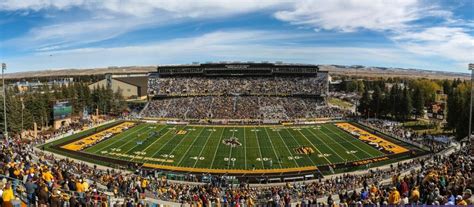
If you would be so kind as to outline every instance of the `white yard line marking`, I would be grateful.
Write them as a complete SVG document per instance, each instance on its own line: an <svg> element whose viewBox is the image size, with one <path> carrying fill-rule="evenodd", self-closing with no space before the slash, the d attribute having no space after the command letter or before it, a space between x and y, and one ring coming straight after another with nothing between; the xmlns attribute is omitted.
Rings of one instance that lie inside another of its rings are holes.
<svg viewBox="0 0 474 207"><path fill-rule="evenodd" d="M184 159L189 151L193 146L196 141L197 140L198 140L200 136L201 136L203 131L204 131L204 126L199 133L200 134L196 137L194 139L192 143L188 148L185 153L184 153L182 157L179 161L177 165L178 166L180 166L181 163Z"/></svg>
<svg viewBox="0 0 474 207"><path fill-rule="evenodd" d="M215 152L214 151L214 155L211 163L210 169L211 168L212 170L213 166L217 153L218 150L220 145L221 145L223 134L224 136L225 128L223 128L222 131L222 133L219 139L218 145Z"/></svg>
<svg viewBox="0 0 474 207"><path fill-rule="evenodd" d="M199 160L199 157L201 157L205 147L206 147L209 140L211 136L214 132L215 131L211 131L211 132L208 136L205 144L203 145L201 150L198 156L198 160L197 158L193 166L193 168L194 168ZM204 129L205 128L207 127L203 127L203 131Z"/></svg>
<svg viewBox="0 0 474 207"><path fill-rule="evenodd" d="M347 160L345 159L341 156L333 149L327 145L325 141L324 141L320 138L318 136L314 137L319 140L325 145L326 145L328 149L334 153L343 161ZM297 131L302 134L304 138L308 140L313 147L315 147L315 145L300 131L302 130Z"/></svg>
<svg viewBox="0 0 474 207"><path fill-rule="evenodd" d="M356 145L355 145L351 143L351 144L363 152L370 157L376 157L372 155L366 151L362 149ZM336 132L332 131L329 127L323 127L325 128L334 133ZM340 136L342 135L337 135L340 137L346 140L348 140L344 138ZM353 138L355 139L359 140L357 138ZM365 144L364 142L360 141L361 142ZM359 159L361 159L360 157Z"/></svg>
<svg viewBox="0 0 474 207"><path fill-rule="evenodd" d="M169 153L169 155L174 155L172 154L181 144L191 133L190 131L189 133L185 133L187 134L183 136L178 143L178 144L173 147L173 148ZM181 130L187 129L185 128Z"/></svg>
<svg viewBox="0 0 474 207"><path fill-rule="evenodd" d="M348 149L339 143L335 140L331 138L331 137L327 135L321 130L321 134L322 133L331 140L335 143L339 145L341 147L347 151L349 151ZM316 137L318 137L319 140L319 136L317 134L313 133L311 129L307 129L307 131L308 131ZM349 154L352 155L354 158L359 159L358 157L353 154ZM331 149L333 148L329 147L330 146L326 143L327 146ZM348 161L347 159L343 159L344 161ZM320 140L322 141L322 137ZM332 151L334 151L333 149Z"/></svg>
<svg viewBox="0 0 474 207"><path fill-rule="evenodd" d="M347 139L344 140L339 141L337 142L342 144L345 143L353 143L357 142L361 143L359 142L365 143L358 139L350 139L350 141L347 141ZM332 132L328 132L326 133L325 131L325 135L326 134L330 136L333 135L338 136L338 134L340 133L334 132L330 131ZM336 143L330 142L332 143L328 143L328 145L331 145ZM329 130L328 127L323 127L325 128ZM352 135L348 134L348 135L352 137ZM347 133L345 130L344 133Z"/></svg>
<svg viewBox="0 0 474 207"><path fill-rule="evenodd" d="M295 140L298 145L302 146L299 142L289 131L289 129L283 129L285 130L289 133L287 134L291 134L289 135ZM318 153L322 155L322 153L318 150L320 149L316 148L310 141L310 143L313 147L314 148L318 151ZM323 157L329 165L330 164L332 163L326 158L328 157L323 156ZM315 167L316 165L312 159L308 157L313 164ZM299 131L298 131L298 132L302 133Z"/></svg>
<svg viewBox="0 0 474 207"><path fill-rule="evenodd" d="M255 127L254 126L254 130L253 130L256 136L257 146L259 150L260 156L261 161L263 169L265 169L265 166L263 161L263 157L259 143L257 131Z"/></svg>
<svg viewBox="0 0 474 207"><path fill-rule="evenodd" d="M138 130L130 133L131 134L126 135L121 138L118 139L114 141L110 144L103 147L96 151L95 151L91 153L96 153L101 151L105 149L110 147L119 141L121 141L127 137L131 137L130 136L138 133L147 128L147 126L145 123L144 126L140 127L140 129L136 129ZM134 129L132 128L128 130ZM139 127L138 125L137 127ZM112 138L113 140L113 137Z"/></svg>
<svg viewBox="0 0 474 207"><path fill-rule="evenodd" d="M132 139L126 142L126 143L119 147L117 148L122 148L122 147L127 145L127 144L140 138L142 137L140 137L138 138ZM135 147L132 147L123 153L126 154L136 148L138 146L133 146ZM143 133L148 133L150 131L154 129L149 129L145 132ZM160 128L162 129L158 129L161 130L165 128L165 127ZM161 136L157 138L158 139L160 139Z"/></svg>
<svg viewBox="0 0 474 207"><path fill-rule="evenodd" d="M279 136L285 146L288 151L291 157L292 155L293 157L293 154L284 140L280 133L280 131L276 131L276 132ZM295 159L292 159L298 167L300 167L298 163L297 163Z"/></svg>
<svg viewBox="0 0 474 207"><path fill-rule="evenodd" d="M150 157L152 158L165 146L179 134L176 134L169 139L171 140L169 140L158 149L160 150L158 150L151 156ZM159 140L161 139L158 139L154 141L154 142L149 145L143 150L141 151L145 152ZM169 130L159 138L163 138L164 136L174 130ZM134 159L133 157L132 161ZM185 128L184 126L183 128Z"/></svg>
<svg viewBox="0 0 474 207"><path fill-rule="evenodd" d="M228 161L227 166L228 170L230 168L230 164L232 157L232 152L233 148L231 144L230 147ZM232 131L232 136L230 137L235 137L235 128L234 128L230 131ZM234 162L235 164L235 161Z"/></svg>
<svg viewBox="0 0 474 207"><path fill-rule="evenodd" d="M279 157L276 151L272 141L269 135L266 127L264 127L264 132L265 130L268 140L269 140L272 147L272 148L277 160L276 160L278 163L281 169L282 167L281 162L279 162Z"/></svg>
<svg viewBox="0 0 474 207"><path fill-rule="evenodd" d="M246 132L245 128L241 129L243 130L243 140L244 144L243 142L244 150L244 156L245 168L243 169L247 169L247 162L246 147L247 149L246 145L246 141L245 130Z"/></svg>

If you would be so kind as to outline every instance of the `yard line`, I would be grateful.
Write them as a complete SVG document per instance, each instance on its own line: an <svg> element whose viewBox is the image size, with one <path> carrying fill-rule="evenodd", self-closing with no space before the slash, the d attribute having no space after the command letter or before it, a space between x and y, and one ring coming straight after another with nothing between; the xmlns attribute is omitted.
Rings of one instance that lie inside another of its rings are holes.
<svg viewBox="0 0 474 207"><path fill-rule="evenodd" d="M215 131L211 131L211 132L208 136L205 143L202 147L200 152L198 156L198 158L201 157L202 154L204 150L205 146L207 146L207 144L211 136L214 132ZM193 167L193 169L196 165L198 161L198 159L197 159L194 164ZM207 127L203 127L203 129L207 129Z"/></svg>
<svg viewBox="0 0 474 207"><path fill-rule="evenodd" d="M351 143L351 144L366 154L370 157L374 157L374 156L361 148L356 145ZM334 133L336 133L330 129L328 128L330 127L326 127L322 126L325 128ZM338 136L346 140L348 140L344 138L340 136L342 135L337 134ZM365 144L364 142L360 141L361 142ZM360 140L358 139L356 138L356 140ZM359 156L358 158L360 159Z"/></svg>
<svg viewBox="0 0 474 207"><path fill-rule="evenodd" d="M119 148L119 149L131 142L136 140L142 137L137 137L139 138L132 139L126 142L117 148ZM132 147L126 151L125 150L124 154L128 154L128 152L129 152L136 148L138 146L133 146L135 147ZM143 133L148 133L150 131L154 129L152 128L150 129L149 129ZM161 130L165 128L165 127L160 128L162 129L158 129ZM157 138L158 140L161 136Z"/></svg>
<svg viewBox="0 0 474 207"><path fill-rule="evenodd" d="M151 156L149 157L153 158L164 146L166 146L167 143L170 143L168 142L172 140L178 135L177 132L174 136L163 145L161 146L159 150L158 150ZM146 149L142 150L142 152L146 152L146 150L152 146L153 146L153 144L157 142L160 139L158 139L156 140L145 148ZM166 133L159 137L161 138L163 137L170 132L174 130L168 130ZM133 157L131 161L134 159ZM184 128L183 126L182 128Z"/></svg>
<svg viewBox="0 0 474 207"><path fill-rule="evenodd" d="M339 141L338 139L338 143L345 144L343 143L347 143L360 142L360 140L352 139L349 141L345 140L341 140ZM328 136L340 134L341 133L333 132L325 132L324 134L328 135ZM327 127L323 127L326 129L327 129ZM335 144L333 143L328 143L331 144ZM322 130L321 128L320 130Z"/></svg>
<svg viewBox="0 0 474 207"><path fill-rule="evenodd" d="M326 156L323 155L318 148L315 147L313 143L309 141L301 132L302 131L297 131L301 134L313 147L314 148L320 153L327 162L328 164L332 164L333 163L329 161ZM288 129L284 129L288 131L288 132L291 136L298 144L298 145L302 146L301 145L298 141L293 135L293 134L290 133ZM316 165L312 159L310 158L309 158L311 162L312 162L315 167Z"/></svg>
<svg viewBox="0 0 474 207"><path fill-rule="evenodd" d="M199 135L193 140L192 144L191 144L183 155L182 157L176 166L179 166L183 160L186 156L189 151L193 146L196 141L201 135L204 130L204 126L199 133ZM211 133L212 135L212 132Z"/></svg>
<svg viewBox="0 0 474 207"><path fill-rule="evenodd" d="M332 148L330 146L326 144L326 142L317 136L315 138L319 140L326 146L327 146L328 149L334 153L343 161L347 160L344 158L339 154ZM312 142L300 131L299 132L314 146Z"/></svg>
<svg viewBox="0 0 474 207"><path fill-rule="evenodd" d="M284 140L279 131L276 131L283 143L288 151L291 157L292 155L293 157L293 154ZM296 166L300 167L298 163L297 163L295 159L291 159L295 162Z"/></svg>
<svg viewBox="0 0 474 207"><path fill-rule="evenodd" d="M102 150L107 148L124 139L127 137L128 137L141 131L146 128L147 128L147 124L142 124L146 127L141 127L136 131L129 133L131 134L126 135L123 137L112 142L112 143L101 148L100 149L93 152L91 153L96 153L102 151ZM131 130L134 128L131 128L127 130Z"/></svg>
<svg viewBox="0 0 474 207"><path fill-rule="evenodd" d="M245 168L243 169L247 169L247 162L246 147L247 149L246 145L246 141L245 130L246 132L245 128L241 129L243 130L243 139L244 155L244 161L245 165L244 163Z"/></svg>
<svg viewBox="0 0 474 207"><path fill-rule="evenodd" d="M215 160L217 153L218 150L220 145L221 145L222 138L224 134L225 130L225 129L226 128L222 129L222 133L219 139L218 145L214 154L211 164L210 168L212 169L213 168L213 164Z"/></svg>
<svg viewBox="0 0 474 207"><path fill-rule="evenodd" d="M100 149L94 150L90 152L92 153L96 153L112 146L116 143L120 141L137 133L147 129L147 124L141 124L143 125L139 125L132 127L134 128L130 128L124 132L121 133L115 136L114 136L107 140L105 140L89 148L90 149L94 148L98 148ZM117 138L117 137L126 133L129 132L131 132L119 138ZM106 145L99 148L99 146L104 144L108 144ZM111 141L110 145L106 142Z"/></svg>
<svg viewBox="0 0 474 207"><path fill-rule="evenodd" d="M293 135L289 130L288 128L283 129L287 131L287 132L291 137L298 145L299 146L297 147L302 146L299 142ZM314 166L316 166L315 162L311 159L309 155L308 156L309 159L313 165ZM313 144L313 146L319 153L319 154L323 155L322 154L319 150L320 149L316 148ZM325 158L327 163L330 164L332 163L325 157L322 158ZM311 141L310 143L312 144Z"/></svg>
<svg viewBox="0 0 474 207"><path fill-rule="evenodd" d="M191 133L188 133L184 136L183 136L177 145L174 145L176 146L172 149L173 150L169 152L169 155L173 155L172 154L178 147L179 146L180 146L183 141L189 136L187 135L189 135L193 132L189 132ZM200 134L202 132L201 130ZM185 127L184 129L186 129Z"/></svg>
<svg viewBox="0 0 474 207"><path fill-rule="evenodd" d="M282 168L281 162L278 161L279 157L275 150L275 148L273 144L273 142L272 142L267 130L267 127L264 127L265 132L267 136L270 141L270 143L272 147L274 153L277 159L276 161L279 163L280 168Z"/></svg>
<svg viewBox="0 0 474 207"><path fill-rule="evenodd" d="M259 150L260 156L261 161L263 169L265 169L265 166L263 161L263 157L260 146L259 144L257 131L255 127L254 128L253 126L256 137L257 141L257 146Z"/></svg>
<svg viewBox="0 0 474 207"><path fill-rule="evenodd" d="M327 137L343 148L347 151L349 151L349 149L348 149L332 138L325 133L321 130L322 133ZM316 137L318 137L319 138L317 134L313 132L312 131L311 129L307 129L307 131L308 131ZM355 158L358 159L360 158L353 154L349 154L351 155ZM332 149L328 144L326 144L328 147ZM343 160L348 161L347 159L343 159Z"/></svg>
<svg viewBox="0 0 474 207"><path fill-rule="evenodd" d="M232 156L231 157L232 153L232 149L233 149L232 145L230 145L229 155L227 165L227 169L231 168L230 167L230 164ZM232 130L232 136L230 137L235 137L235 127L233 127Z"/></svg>

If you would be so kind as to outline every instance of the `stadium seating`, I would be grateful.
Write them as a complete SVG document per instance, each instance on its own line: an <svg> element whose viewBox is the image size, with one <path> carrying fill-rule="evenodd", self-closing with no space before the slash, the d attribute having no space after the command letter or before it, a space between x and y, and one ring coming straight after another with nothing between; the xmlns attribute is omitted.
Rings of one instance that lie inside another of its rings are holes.
<svg viewBox="0 0 474 207"><path fill-rule="evenodd" d="M339 117L344 115L348 112L338 108L332 108L325 105L324 101L316 99L295 97L278 97L256 96L204 96L202 97L190 97L168 98L150 101L147 108L142 113L144 117L176 118L185 119L272 119L285 120L306 118Z"/></svg>
<svg viewBox="0 0 474 207"><path fill-rule="evenodd" d="M225 77L208 77L204 76L190 77L186 76L182 77L178 76L149 78L149 94L158 98L151 100L145 109L141 113L143 117L189 119L240 119L283 120L328 117L339 117L344 115L348 112L338 108L328 108L324 99L328 90L328 78L327 73L322 73L317 76L301 76Z"/></svg>
<svg viewBox="0 0 474 207"><path fill-rule="evenodd" d="M155 95L167 95L171 96L188 95L233 94L252 94L267 95L290 94L304 94L319 95L324 94L328 91L327 74L322 74L315 77L290 77L292 76L286 77L177 77L151 78L149 81L149 93Z"/></svg>

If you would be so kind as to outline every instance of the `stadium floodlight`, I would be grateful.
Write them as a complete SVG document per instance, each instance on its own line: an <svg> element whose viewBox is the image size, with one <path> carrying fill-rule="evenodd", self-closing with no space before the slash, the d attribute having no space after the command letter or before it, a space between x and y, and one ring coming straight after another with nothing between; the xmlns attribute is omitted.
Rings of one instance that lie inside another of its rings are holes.
<svg viewBox="0 0 474 207"><path fill-rule="evenodd" d="M3 104L4 122L4 139L8 140L7 122L6 105L6 88L4 78L4 71L5 71L7 67L5 63L2 63L2 80L3 98Z"/></svg>
<svg viewBox="0 0 474 207"><path fill-rule="evenodd" d="M471 86L470 84L471 89L470 106L469 123L468 132L468 141L471 148L472 146L472 117L474 93L473 85L474 75L474 64L472 63L471 62L468 66L468 68L471 72Z"/></svg>

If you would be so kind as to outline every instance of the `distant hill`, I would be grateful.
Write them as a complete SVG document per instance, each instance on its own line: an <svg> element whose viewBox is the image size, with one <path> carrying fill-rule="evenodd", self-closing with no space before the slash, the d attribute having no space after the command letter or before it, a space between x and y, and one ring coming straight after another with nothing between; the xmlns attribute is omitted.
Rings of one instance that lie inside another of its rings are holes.
<svg viewBox="0 0 474 207"><path fill-rule="evenodd" d="M42 77L66 77L77 76L98 75L102 75L108 73L120 74L131 73L146 73L156 71L156 66L127 66L125 67L114 67L102 68L80 69L66 69L44 70L32 71L12 73L6 73L5 76L8 79L14 79Z"/></svg>
<svg viewBox="0 0 474 207"><path fill-rule="evenodd" d="M461 73L438 71L415 69L389 68L385 67L369 67L358 65L351 66L337 65L319 65L322 71L328 71L334 75L341 75L361 77L390 77L413 78L444 79L469 79L470 77L468 73ZM26 72L8 73L4 75L8 79L14 79L48 77L66 77L77 76L98 75L102 75L108 73L120 74L127 73L146 73L156 71L156 66L127 66L125 67L112 67L102 68L80 69L69 69L47 70L32 71Z"/></svg>
<svg viewBox="0 0 474 207"><path fill-rule="evenodd" d="M369 67L357 65L352 66L334 65L320 65L320 69L324 71L328 71L334 75L341 75L363 77L386 77L415 78L442 79L458 79L456 78L465 79L469 79L470 75L467 73L451 72L439 71L416 69L390 68L386 67Z"/></svg>

